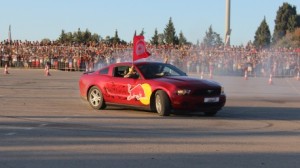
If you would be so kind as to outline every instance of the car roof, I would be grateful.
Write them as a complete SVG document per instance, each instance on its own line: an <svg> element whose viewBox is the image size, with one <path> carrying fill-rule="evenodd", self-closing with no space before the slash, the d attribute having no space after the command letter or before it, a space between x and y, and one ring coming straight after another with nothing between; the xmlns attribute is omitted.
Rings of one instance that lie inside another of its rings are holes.
<svg viewBox="0 0 300 168"><path fill-rule="evenodd" d="M148 61L142 61L140 62L122 62L111 64L112 66L125 65L130 65L134 64L135 66L139 65L148 64L165 64L162 62Z"/></svg>

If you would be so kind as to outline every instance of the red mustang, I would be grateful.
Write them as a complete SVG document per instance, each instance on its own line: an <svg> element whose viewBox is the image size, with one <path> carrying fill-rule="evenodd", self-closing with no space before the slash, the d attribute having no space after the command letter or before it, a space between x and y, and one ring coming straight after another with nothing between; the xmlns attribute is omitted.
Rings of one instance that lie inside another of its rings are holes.
<svg viewBox="0 0 300 168"><path fill-rule="evenodd" d="M182 71L173 65L165 63L153 62L128 62L124 63L118 63L110 65L94 72L83 73L79 81L80 93L81 97L87 100L93 109L104 109L108 105L116 105L138 107L151 111L155 111L162 116L167 116L174 111L181 111L190 112L194 111L203 112L208 116L214 116L225 104L226 100L226 96L222 87L217 83L213 81L189 77Z"/></svg>

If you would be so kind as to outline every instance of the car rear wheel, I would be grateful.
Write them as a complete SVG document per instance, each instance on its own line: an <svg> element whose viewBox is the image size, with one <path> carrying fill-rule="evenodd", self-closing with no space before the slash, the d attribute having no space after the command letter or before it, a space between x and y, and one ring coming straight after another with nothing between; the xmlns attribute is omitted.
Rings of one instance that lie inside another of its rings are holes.
<svg viewBox="0 0 300 168"><path fill-rule="evenodd" d="M98 109L104 109L106 107L102 93L98 87L94 86L89 90L88 97L89 104L93 107L91 108Z"/></svg>
<svg viewBox="0 0 300 168"><path fill-rule="evenodd" d="M160 90L156 92L155 97L155 106L157 113L161 116L169 116L170 114L171 109L170 102L168 95L163 91Z"/></svg>

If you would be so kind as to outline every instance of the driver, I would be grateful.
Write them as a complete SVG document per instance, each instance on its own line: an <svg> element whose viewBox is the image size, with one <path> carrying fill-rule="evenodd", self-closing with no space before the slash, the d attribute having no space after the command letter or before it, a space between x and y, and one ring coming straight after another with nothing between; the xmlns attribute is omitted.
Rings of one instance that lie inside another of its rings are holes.
<svg viewBox="0 0 300 168"><path fill-rule="evenodd" d="M127 72L124 76L124 78L137 78L138 76L138 75L134 67L135 66L131 66L131 68L129 68L128 74Z"/></svg>

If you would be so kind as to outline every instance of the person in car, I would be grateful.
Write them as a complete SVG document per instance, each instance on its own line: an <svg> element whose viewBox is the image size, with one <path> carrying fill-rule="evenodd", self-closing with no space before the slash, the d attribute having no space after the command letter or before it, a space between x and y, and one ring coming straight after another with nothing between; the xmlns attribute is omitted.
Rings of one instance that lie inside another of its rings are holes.
<svg viewBox="0 0 300 168"><path fill-rule="evenodd" d="M126 71L124 77L125 78L138 78L138 75L135 69L134 70L134 66L131 66L126 74Z"/></svg>

